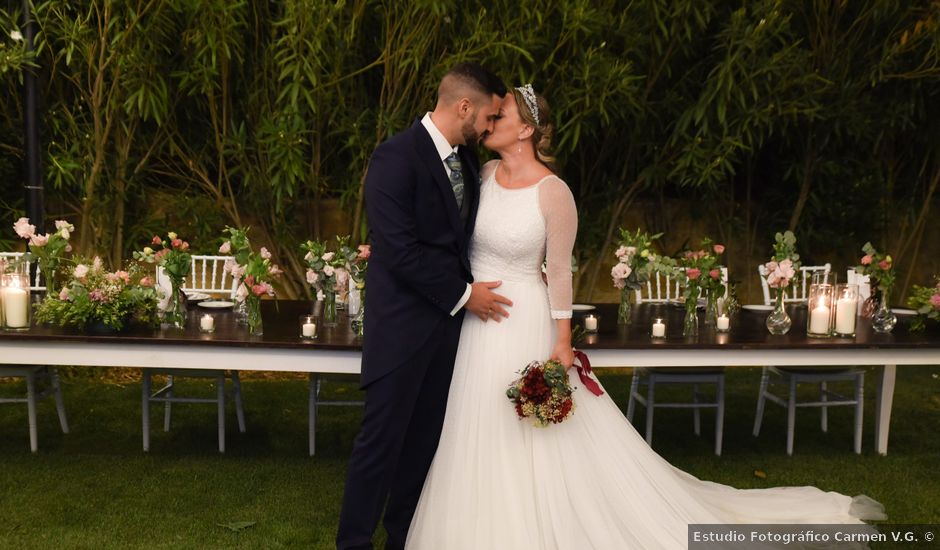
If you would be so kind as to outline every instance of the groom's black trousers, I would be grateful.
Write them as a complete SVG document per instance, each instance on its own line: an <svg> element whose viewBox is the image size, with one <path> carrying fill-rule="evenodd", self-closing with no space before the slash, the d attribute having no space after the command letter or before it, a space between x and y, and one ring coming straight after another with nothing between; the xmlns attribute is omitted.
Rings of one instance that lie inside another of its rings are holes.
<svg viewBox="0 0 940 550"><path fill-rule="evenodd" d="M372 549L372 537L386 502L387 507L383 522L388 534L386 549L402 548L428 471L440 438L463 315L462 310L454 316L444 319L408 362L365 387L366 397L364 417L347 466L347 478L337 540L338 550Z"/></svg>

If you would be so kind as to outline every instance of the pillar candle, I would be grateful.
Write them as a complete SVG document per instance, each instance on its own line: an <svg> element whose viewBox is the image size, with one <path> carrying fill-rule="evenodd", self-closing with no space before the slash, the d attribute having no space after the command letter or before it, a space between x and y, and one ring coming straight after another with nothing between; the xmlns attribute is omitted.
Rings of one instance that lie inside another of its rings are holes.
<svg viewBox="0 0 940 550"><path fill-rule="evenodd" d="M835 325L835 332L841 334L854 334L857 314L857 300L846 298L841 298L837 301Z"/></svg>
<svg viewBox="0 0 940 550"><path fill-rule="evenodd" d="M830 309L824 305L820 305L811 311L810 332L816 334L828 334L829 332Z"/></svg>
<svg viewBox="0 0 940 550"><path fill-rule="evenodd" d="M3 289L3 297L2 302L4 310L5 323L6 327L13 328L25 328L29 326L28 311L29 306L27 290L15 287L7 287Z"/></svg>

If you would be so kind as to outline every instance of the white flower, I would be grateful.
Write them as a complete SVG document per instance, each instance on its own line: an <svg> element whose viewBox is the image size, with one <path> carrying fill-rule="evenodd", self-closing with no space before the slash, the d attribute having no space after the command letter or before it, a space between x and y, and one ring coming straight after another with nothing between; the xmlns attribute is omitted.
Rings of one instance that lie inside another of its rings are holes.
<svg viewBox="0 0 940 550"><path fill-rule="evenodd" d="M30 245L34 247L40 247L44 246L48 243L49 237L46 235L33 234L30 238Z"/></svg>
<svg viewBox="0 0 940 550"><path fill-rule="evenodd" d="M66 229L70 231L74 231L74 226L68 222L64 220L55 220L55 226L57 230Z"/></svg>
<svg viewBox="0 0 940 550"><path fill-rule="evenodd" d="M334 268L330 265L326 265L323 269L324 274L328 277L329 277L333 276L334 272Z"/></svg>
<svg viewBox="0 0 940 550"><path fill-rule="evenodd" d="M335 256L334 252L328 252L324 254L323 254L321 258L323 260L327 262L331 261L334 257Z"/></svg>
<svg viewBox="0 0 940 550"><path fill-rule="evenodd" d="M63 228L59 230L59 235L63 238L67 240L70 238L70 233L68 229L67 228Z"/></svg>
<svg viewBox="0 0 940 550"><path fill-rule="evenodd" d="M24 40L22 33L18 30L12 30L10 33L10 38L13 40L19 42Z"/></svg>
<svg viewBox="0 0 940 550"><path fill-rule="evenodd" d="M89 269L87 265L82 264L78 264L74 270L74 277L79 278L79 279L84 278L87 274Z"/></svg>
<svg viewBox="0 0 940 550"><path fill-rule="evenodd" d="M311 285L316 283L319 277L316 271L307 268L306 273L306 281Z"/></svg>
<svg viewBox="0 0 940 550"><path fill-rule="evenodd" d="M220 246L219 250L219 254L229 254L231 251L231 245L230 241L226 241Z"/></svg>
<svg viewBox="0 0 940 550"><path fill-rule="evenodd" d="M270 252L264 247L261 247L260 252L260 256L264 259L270 259L272 256Z"/></svg>
<svg viewBox="0 0 940 550"><path fill-rule="evenodd" d="M154 250L150 247L144 247L143 252L145 255L149 256L154 254Z"/></svg>
<svg viewBox="0 0 940 550"><path fill-rule="evenodd" d="M311 260L313 257L312 252L308 251L304 257L304 260L307 261Z"/></svg>
<svg viewBox="0 0 940 550"><path fill-rule="evenodd" d="M173 240L177 238L178 237L177 233L173 232L169 232L167 236L168 236L169 240Z"/></svg>
<svg viewBox="0 0 940 550"><path fill-rule="evenodd" d="M622 260L627 254L627 248L623 246L621 246L616 250L615 255L616 257Z"/></svg>
<svg viewBox="0 0 940 550"><path fill-rule="evenodd" d="M95 256L93 260L93 264L92 265L93 269L97 271L102 269L103 265L101 258L97 256Z"/></svg>
<svg viewBox="0 0 940 550"><path fill-rule="evenodd" d="M249 292L245 284L241 283L236 291L236 300L240 302L245 300L247 297Z"/></svg>
<svg viewBox="0 0 940 550"><path fill-rule="evenodd" d="M35 234L36 226L29 224L29 220L25 217L21 217L15 223L13 227L17 235L25 239L29 239Z"/></svg>

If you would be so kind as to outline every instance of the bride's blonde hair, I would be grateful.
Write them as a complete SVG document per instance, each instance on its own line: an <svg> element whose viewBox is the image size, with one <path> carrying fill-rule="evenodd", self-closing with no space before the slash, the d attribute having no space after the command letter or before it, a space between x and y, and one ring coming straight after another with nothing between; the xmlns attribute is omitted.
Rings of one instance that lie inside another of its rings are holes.
<svg viewBox="0 0 940 550"><path fill-rule="evenodd" d="M535 99L538 114L536 119L521 88L516 87L511 90L517 105L518 110L523 121L535 130L531 138L535 147L536 156L539 161L553 172L557 174L556 160L552 153L552 138L554 129L551 119L551 109L543 96L532 91Z"/></svg>

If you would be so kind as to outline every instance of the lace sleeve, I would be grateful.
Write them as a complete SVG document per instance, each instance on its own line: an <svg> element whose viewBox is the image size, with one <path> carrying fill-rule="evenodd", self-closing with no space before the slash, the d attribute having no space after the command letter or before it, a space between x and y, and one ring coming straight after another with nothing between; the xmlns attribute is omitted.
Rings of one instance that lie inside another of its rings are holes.
<svg viewBox="0 0 940 550"><path fill-rule="evenodd" d="M564 181L556 177L550 177L541 183L538 190L539 198L539 206L545 221L546 231L546 255L549 301L552 319L564 319L572 317L572 287L571 256L577 232L577 211L573 195Z"/></svg>

